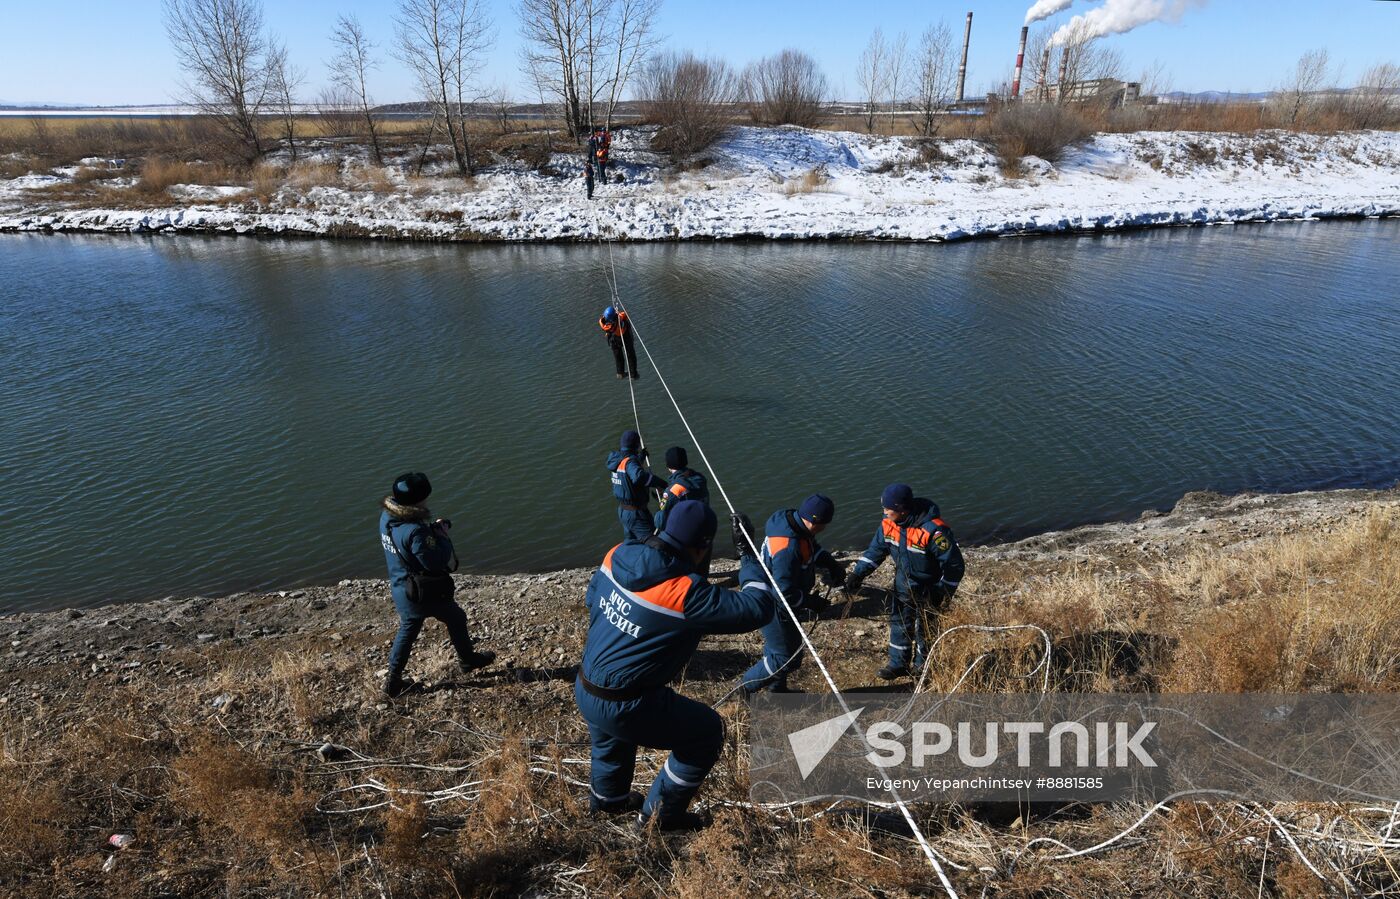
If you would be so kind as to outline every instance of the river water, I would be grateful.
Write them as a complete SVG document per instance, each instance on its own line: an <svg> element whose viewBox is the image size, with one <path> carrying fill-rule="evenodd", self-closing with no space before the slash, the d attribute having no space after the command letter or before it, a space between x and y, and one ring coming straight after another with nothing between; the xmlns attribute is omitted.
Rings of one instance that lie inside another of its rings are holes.
<svg viewBox="0 0 1400 899"><path fill-rule="evenodd" d="M594 564L621 535L602 460L633 419L629 398L595 322L607 299L605 250L595 246L452 246L217 238L0 235L0 547L0 610L287 587L383 573L375 507L395 474L414 468L431 474L434 512L451 517L464 570L525 571ZM1146 232L1108 236L933 245L784 243L623 246L614 251L618 277L638 325L733 499L757 520L820 489L839 506L826 545L860 548L875 528L881 487L902 479L936 500L963 541L983 541L1169 506L1187 489L1275 489L1392 483L1400 474L1400 221L1369 221ZM637 395L643 432L657 459L671 442L690 443L646 360Z"/></svg>

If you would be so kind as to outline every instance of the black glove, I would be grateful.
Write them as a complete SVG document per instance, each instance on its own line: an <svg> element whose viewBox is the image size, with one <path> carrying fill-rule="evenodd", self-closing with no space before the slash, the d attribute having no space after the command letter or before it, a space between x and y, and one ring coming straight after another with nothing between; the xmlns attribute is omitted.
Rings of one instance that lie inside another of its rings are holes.
<svg viewBox="0 0 1400 899"><path fill-rule="evenodd" d="M647 449L644 447L639 450L639 457L643 465L649 464L649 454Z"/></svg>
<svg viewBox="0 0 1400 899"><path fill-rule="evenodd" d="M807 597L805 608L811 612L814 617L818 617L830 607L831 603L825 594L811 594Z"/></svg>
<svg viewBox="0 0 1400 899"><path fill-rule="evenodd" d="M864 576L857 573L853 570L845 579L845 590L849 593L857 593L860 589L864 579Z"/></svg>
<svg viewBox="0 0 1400 899"><path fill-rule="evenodd" d="M835 587L841 585L846 575L846 566L828 554L825 558L825 567L821 574L823 582L827 587Z"/></svg>
<svg viewBox="0 0 1400 899"><path fill-rule="evenodd" d="M757 552L746 537L745 533L753 534L753 525L748 516L741 512L737 512L731 515L731 533L736 552L736 558L742 559L746 556L757 557Z"/></svg>

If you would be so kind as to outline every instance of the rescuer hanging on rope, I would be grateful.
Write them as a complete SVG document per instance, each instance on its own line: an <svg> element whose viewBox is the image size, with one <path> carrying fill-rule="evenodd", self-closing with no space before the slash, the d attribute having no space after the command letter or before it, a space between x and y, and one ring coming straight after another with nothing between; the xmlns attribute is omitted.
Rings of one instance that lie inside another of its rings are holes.
<svg viewBox="0 0 1400 899"><path fill-rule="evenodd" d="M607 306L599 320L599 326L604 333L614 356L617 379L626 379L629 374L634 380L639 378L634 340L631 325L626 312L620 312L612 306Z"/></svg>
<svg viewBox="0 0 1400 899"><path fill-rule="evenodd" d="M652 535L654 528L649 506L648 491L665 489L666 483L645 468L646 452L637 431L627 430L621 436L620 449L610 453L606 460L613 492L618 505L618 513L625 535L634 539L643 540Z"/></svg>
<svg viewBox="0 0 1400 899"><path fill-rule="evenodd" d="M379 530L391 584L391 594L401 622L390 651L384 693L394 698L406 689L402 677L414 643L426 618L435 618L444 623L464 674L488 665L495 659L495 653L475 651L464 612L453 598L454 586L450 573L457 568L457 558L449 536L451 524L445 519L430 520L430 512L423 504L431 492L431 486L425 474L415 472L402 475L394 480L391 495L383 499Z"/></svg>
<svg viewBox="0 0 1400 899"><path fill-rule="evenodd" d="M828 586L841 585L846 568L816 542L816 537L834 518L835 504L823 494L813 494L797 508L776 511L766 523L761 556L794 612L820 614L827 606L825 598L813 594L818 571ZM763 688L775 693L795 692L788 687L787 679L802 663L803 645L799 627L778 603L773 619L761 629L764 640L763 657L742 676L742 690L747 697Z"/></svg>
<svg viewBox="0 0 1400 899"><path fill-rule="evenodd" d="M677 694L666 685L685 668L704 635L753 631L774 615L774 602L752 548L736 534L741 547L740 590L728 590L707 583L705 567L717 525L715 513L702 503L686 500L675 504L663 532L644 541L628 540L609 551L588 587L589 628L574 695L588 727L591 739L590 806L595 813L640 812L639 825L654 820L662 830L690 830L705 826L705 819L687 808L721 751L725 733L721 716L707 705ZM645 798L631 790L638 746L671 751Z"/></svg>
<svg viewBox="0 0 1400 899"><path fill-rule="evenodd" d="M938 506L928 499L915 497L907 484L892 484L882 493L883 518L869 547L853 567L845 585L848 592L856 593L865 578L880 565L887 555L893 557L895 565L894 589L890 596L889 664L876 674L883 680L892 680L910 672L911 650L914 669L922 669L927 649L923 612L943 612L964 575L964 561L951 529L939 516Z"/></svg>

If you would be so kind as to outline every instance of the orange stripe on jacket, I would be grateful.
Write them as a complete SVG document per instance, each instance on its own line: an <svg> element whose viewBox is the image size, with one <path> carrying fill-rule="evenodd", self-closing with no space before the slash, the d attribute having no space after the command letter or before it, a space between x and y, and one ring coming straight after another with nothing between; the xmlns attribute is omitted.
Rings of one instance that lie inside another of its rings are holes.
<svg viewBox="0 0 1400 899"><path fill-rule="evenodd" d="M693 583L691 577L687 575L681 575L644 590L635 591L637 596L652 604L673 610L678 613L684 613L684 601Z"/></svg>
<svg viewBox="0 0 1400 899"><path fill-rule="evenodd" d="M687 488L683 484L678 483L669 488L669 492L678 497L682 496L687 492Z"/></svg>
<svg viewBox="0 0 1400 899"><path fill-rule="evenodd" d="M770 557L774 557L788 547L794 538L782 536L766 537L767 548ZM799 557L804 565L810 561L813 555L813 550L809 542L799 539L798 544Z"/></svg>
<svg viewBox="0 0 1400 899"><path fill-rule="evenodd" d="M608 551L602 563L602 568L611 573L612 567L612 559L614 554L621 544L618 544Z"/></svg>
<svg viewBox="0 0 1400 899"><path fill-rule="evenodd" d="M625 473L627 465L631 458L625 455L622 460L618 464L615 470L618 472Z"/></svg>

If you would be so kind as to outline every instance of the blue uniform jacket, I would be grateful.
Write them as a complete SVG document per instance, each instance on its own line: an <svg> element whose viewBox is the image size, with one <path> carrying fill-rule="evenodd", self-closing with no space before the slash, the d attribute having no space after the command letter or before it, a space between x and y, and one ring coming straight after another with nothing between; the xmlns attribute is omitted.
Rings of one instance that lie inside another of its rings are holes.
<svg viewBox="0 0 1400 899"><path fill-rule="evenodd" d="M939 516L938 506L926 498L914 499L913 509L899 522L883 519L869 547L856 563L853 573L863 577L874 571L888 555L892 555L895 563L895 593L907 596L916 590L925 591L937 587L949 594L956 589L964 574L964 561L951 529Z"/></svg>
<svg viewBox="0 0 1400 899"><path fill-rule="evenodd" d="M676 472L670 476L665 490L662 495L655 522L658 532L663 528L669 509L682 500L696 500L709 506L709 494L706 480L702 474L688 468Z"/></svg>
<svg viewBox="0 0 1400 899"><path fill-rule="evenodd" d="M660 490L666 487L665 482L648 471L643 467L637 455L616 450L609 454L607 461L614 496L619 503L625 503L645 508L649 503L648 491L653 489Z"/></svg>
<svg viewBox="0 0 1400 899"><path fill-rule="evenodd" d="M762 550L764 560L785 597L794 610L801 608L815 586L817 564L830 554L817 544L814 536L801 525L794 509L776 511L765 524L765 537ZM777 614L786 615L779 607Z"/></svg>
<svg viewBox="0 0 1400 899"><path fill-rule="evenodd" d="M610 550L589 584L587 598L590 620L581 669L584 679L608 689L653 688L667 685L686 665L705 634L740 633L757 629L773 617L774 599L764 585L762 570L751 556L741 562L740 590L729 590L706 582L687 562L653 545L630 539Z"/></svg>
<svg viewBox="0 0 1400 899"><path fill-rule="evenodd" d="M456 556L450 539L441 531L432 527L424 518L394 516L387 508L380 516L379 531L393 594L396 601L406 601L406 582L411 572L445 573L456 569ZM411 569L404 560L403 553L410 553L419 567Z"/></svg>

